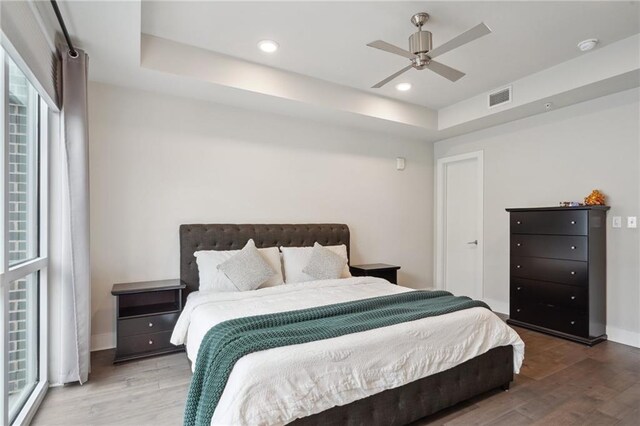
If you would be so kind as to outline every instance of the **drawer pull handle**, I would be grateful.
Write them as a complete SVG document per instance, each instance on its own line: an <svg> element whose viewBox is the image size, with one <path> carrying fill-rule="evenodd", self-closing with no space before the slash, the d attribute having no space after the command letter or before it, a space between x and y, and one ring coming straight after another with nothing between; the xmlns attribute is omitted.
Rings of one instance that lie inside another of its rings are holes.
<svg viewBox="0 0 640 426"><path fill-rule="evenodd" d="M149 340L148 343L149 345L153 345L153 340Z"/></svg>
<svg viewBox="0 0 640 426"><path fill-rule="evenodd" d="M575 296L571 296L571 300L575 300L577 298Z"/></svg>
<svg viewBox="0 0 640 426"><path fill-rule="evenodd" d="M572 274L570 275L574 275L577 273L574 271L569 272Z"/></svg>
<svg viewBox="0 0 640 426"><path fill-rule="evenodd" d="M517 247L521 247L521 243L517 243L517 245L516 243Z"/></svg>
<svg viewBox="0 0 640 426"><path fill-rule="evenodd" d="M518 308L517 310L516 308L516 312L520 312L522 310Z"/></svg>
<svg viewBox="0 0 640 426"><path fill-rule="evenodd" d="M521 287L517 287L517 290L520 291L521 289Z"/></svg>
<svg viewBox="0 0 640 426"><path fill-rule="evenodd" d="M153 323L151 322L149 322L148 325L149 327L153 327Z"/></svg>
<svg viewBox="0 0 640 426"><path fill-rule="evenodd" d="M516 224L519 225L521 224L521 221L517 221Z"/></svg>
<svg viewBox="0 0 640 426"><path fill-rule="evenodd" d="M576 223L575 219L574 221L573 219L570 223L573 225L577 224Z"/></svg>
<svg viewBox="0 0 640 426"><path fill-rule="evenodd" d="M578 247L575 246L571 246L571 249L574 250Z"/></svg>
<svg viewBox="0 0 640 426"><path fill-rule="evenodd" d="M519 269L521 268L521 265L516 265L516 268Z"/></svg>
<svg viewBox="0 0 640 426"><path fill-rule="evenodd" d="M575 325L575 321L571 321L570 323L571 325Z"/></svg>

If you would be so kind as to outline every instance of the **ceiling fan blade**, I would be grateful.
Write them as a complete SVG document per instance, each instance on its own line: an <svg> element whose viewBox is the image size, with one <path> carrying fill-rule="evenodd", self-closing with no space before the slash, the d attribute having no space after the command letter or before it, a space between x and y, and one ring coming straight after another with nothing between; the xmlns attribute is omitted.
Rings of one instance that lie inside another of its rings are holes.
<svg viewBox="0 0 640 426"><path fill-rule="evenodd" d="M393 74L376 84L376 85L372 86L372 88L379 88L383 86L403 73L407 71L413 67L413 65L410 65Z"/></svg>
<svg viewBox="0 0 640 426"><path fill-rule="evenodd" d="M463 33L443 44L428 52L429 58L434 58L456 48L472 41L483 36L491 33L491 29L483 23L478 25Z"/></svg>
<svg viewBox="0 0 640 426"><path fill-rule="evenodd" d="M389 43L385 42L381 40L377 40L366 45L375 48L391 53L405 57L409 59L413 59L417 56L412 53Z"/></svg>
<svg viewBox="0 0 640 426"><path fill-rule="evenodd" d="M427 66L427 68L436 73L448 79L453 82L454 82L465 76L465 73L450 67L438 62L431 60Z"/></svg>

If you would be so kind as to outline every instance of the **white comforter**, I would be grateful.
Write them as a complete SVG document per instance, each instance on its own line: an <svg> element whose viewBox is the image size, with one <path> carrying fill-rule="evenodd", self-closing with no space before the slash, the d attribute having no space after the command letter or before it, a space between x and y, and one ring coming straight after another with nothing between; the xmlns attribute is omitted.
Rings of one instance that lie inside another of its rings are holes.
<svg viewBox="0 0 640 426"><path fill-rule="evenodd" d="M514 371L518 373L524 357L524 344L517 334L488 309L473 308L448 314L320 341L272 349L246 355L236 363L212 419L212 425L275 425L282 424L369 396L451 368L499 346L510 345L514 346ZM171 337L172 344L186 343L187 354L194 367L200 343L209 329L220 322L234 318L293 310L411 291L407 288L390 284L385 280L368 276L276 286L255 291L231 293L197 292L190 295Z"/></svg>

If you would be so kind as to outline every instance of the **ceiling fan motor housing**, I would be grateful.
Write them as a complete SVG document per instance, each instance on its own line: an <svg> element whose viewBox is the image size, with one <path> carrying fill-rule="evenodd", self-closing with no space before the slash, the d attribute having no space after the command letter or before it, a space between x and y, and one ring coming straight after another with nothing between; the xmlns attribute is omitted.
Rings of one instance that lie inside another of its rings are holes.
<svg viewBox="0 0 640 426"><path fill-rule="evenodd" d="M409 51L417 55L421 53L426 53L432 49L432 33L429 31L419 31L409 36Z"/></svg>

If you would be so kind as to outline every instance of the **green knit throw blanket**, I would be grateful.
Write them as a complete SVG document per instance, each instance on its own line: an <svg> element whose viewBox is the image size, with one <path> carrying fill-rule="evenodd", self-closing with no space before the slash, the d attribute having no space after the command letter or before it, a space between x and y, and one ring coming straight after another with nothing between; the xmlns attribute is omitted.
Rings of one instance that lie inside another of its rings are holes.
<svg viewBox="0 0 640 426"><path fill-rule="evenodd" d="M209 426L213 415L235 363L242 357L248 354L273 348L299 344L327 339L444 314L475 307L483 307L490 309L485 303L465 297L457 297L446 291L413 291L404 293L293 311L232 319L212 327L207 333L201 343L187 399L184 418L184 425Z"/></svg>

